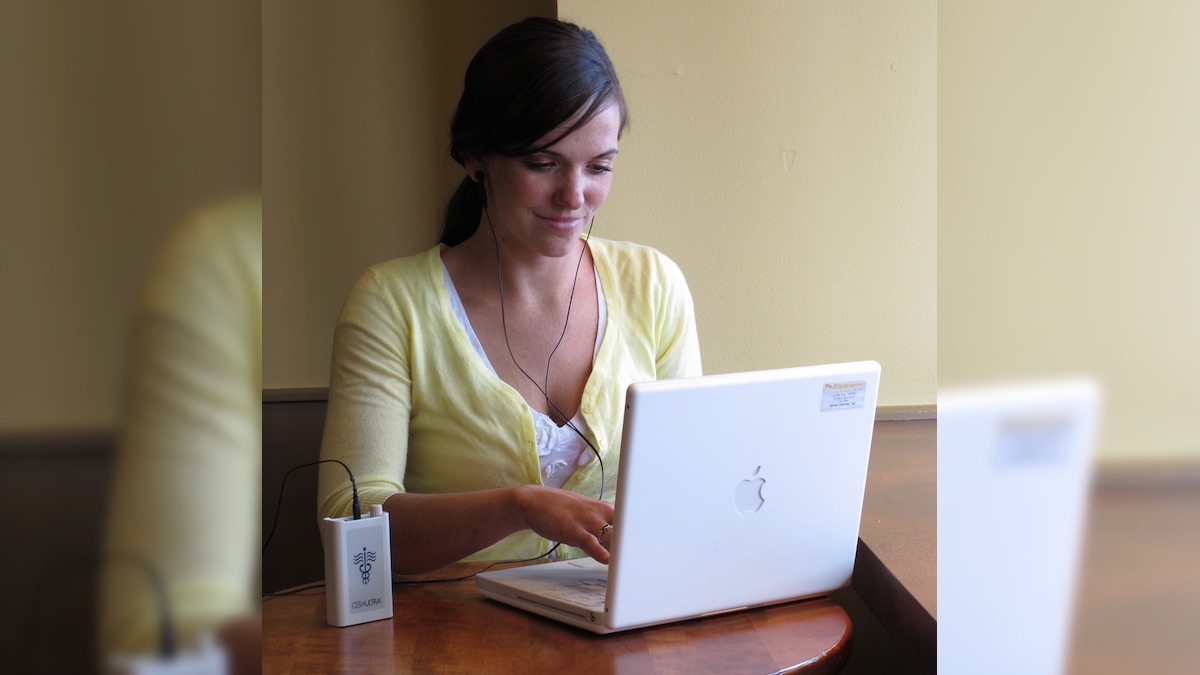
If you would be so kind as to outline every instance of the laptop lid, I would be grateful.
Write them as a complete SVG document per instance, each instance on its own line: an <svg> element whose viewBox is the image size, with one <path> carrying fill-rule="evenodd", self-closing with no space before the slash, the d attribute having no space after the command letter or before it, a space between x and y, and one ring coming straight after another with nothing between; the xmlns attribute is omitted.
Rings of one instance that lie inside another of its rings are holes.
<svg viewBox="0 0 1200 675"><path fill-rule="evenodd" d="M611 553L604 608L567 606L562 592L538 592L561 574L567 585L580 586L589 572L587 562L569 561L486 573L477 577L477 589L489 597L596 632L617 631L777 603L821 594L848 585L853 570L880 374L880 364L870 361L655 381L630 385L627 394Z"/></svg>
<svg viewBox="0 0 1200 675"><path fill-rule="evenodd" d="M608 592L611 626L640 625L774 603L824 593L848 584L853 569L880 375L879 363L859 362L657 381L631 385L627 395Z"/></svg>

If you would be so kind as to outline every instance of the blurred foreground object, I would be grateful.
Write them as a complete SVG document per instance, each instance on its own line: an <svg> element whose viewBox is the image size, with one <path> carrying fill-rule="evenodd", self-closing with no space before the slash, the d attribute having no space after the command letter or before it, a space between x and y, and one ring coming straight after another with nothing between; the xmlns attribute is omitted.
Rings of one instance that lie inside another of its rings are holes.
<svg viewBox="0 0 1200 675"><path fill-rule="evenodd" d="M222 203L199 214L177 232L161 255L135 316L108 531L103 553L108 557L133 556L151 565L163 579L180 650L187 650L203 635L216 633L232 623L240 627L233 636L222 635L224 644L241 643L257 657L260 626L252 616L258 611L261 471L261 198L255 197ZM161 617L149 584L136 570L110 565L104 569L101 595L100 646L103 655L154 653Z"/></svg>
<svg viewBox="0 0 1200 675"><path fill-rule="evenodd" d="M1087 509L1100 394L1097 386L1089 379L938 392L938 668L945 673L1050 674L1063 672L1069 640L1080 550Z"/></svg>

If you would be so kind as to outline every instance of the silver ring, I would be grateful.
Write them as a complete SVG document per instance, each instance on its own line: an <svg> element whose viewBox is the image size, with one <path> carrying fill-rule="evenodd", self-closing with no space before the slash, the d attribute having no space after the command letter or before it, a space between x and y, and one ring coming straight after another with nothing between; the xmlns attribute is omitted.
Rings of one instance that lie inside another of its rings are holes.
<svg viewBox="0 0 1200 675"><path fill-rule="evenodd" d="M606 524L599 530L598 538L603 537L603 535L607 533L613 529L613 524Z"/></svg>

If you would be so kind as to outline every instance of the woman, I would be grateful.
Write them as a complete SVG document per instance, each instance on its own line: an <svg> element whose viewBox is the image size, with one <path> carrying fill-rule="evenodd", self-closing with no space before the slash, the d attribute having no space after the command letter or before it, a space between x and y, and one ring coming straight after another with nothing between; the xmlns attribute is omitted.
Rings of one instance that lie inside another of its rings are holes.
<svg viewBox="0 0 1200 675"><path fill-rule="evenodd" d="M700 375L700 358L691 298L678 266L648 247L589 238L592 220L608 194L620 136L627 123L625 101L607 53L589 30L551 19L528 19L498 32L471 61L451 130L451 155L467 172L447 206L441 244L425 253L372 266L351 291L337 325L322 457L344 461L355 475L363 504L382 503L391 516L392 570L402 573L428 572L464 558L484 560L588 555L607 563L625 391L630 382ZM350 485L340 466L325 464L320 472L319 515L338 517L350 514Z"/></svg>

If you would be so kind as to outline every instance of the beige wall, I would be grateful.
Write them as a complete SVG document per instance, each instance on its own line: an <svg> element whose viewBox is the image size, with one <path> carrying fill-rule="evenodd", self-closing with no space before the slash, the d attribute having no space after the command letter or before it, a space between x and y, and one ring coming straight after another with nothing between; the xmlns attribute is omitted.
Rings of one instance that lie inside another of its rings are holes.
<svg viewBox="0 0 1200 675"><path fill-rule="evenodd" d="M202 3L33 3L5 3L0 18L0 197L0 434L104 429L116 424L131 311L153 260L169 233L192 211L211 202L260 189L260 95L261 13L241 0L216 0Z"/></svg>
<svg viewBox="0 0 1200 675"><path fill-rule="evenodd" d="M623 141L613 195L595 225L598 234L647 242L670 254L684 269L695 296L706 372L720 372L871 358L883 363L880 405L922 406L933 402L936 382L936 12L934 3L861 2L750 3L561 0L559 15L594 29L607 46L621 76L632 111L632 129Z"/></svg>
<svg viewBox="0 0 1200 675"><path fill-rule="evenodd" d="M1122 460L1199 456L1200 367L1200 122L1200 3L1187 1L1113 2L1023 0L1019 2L943 3L939 11L939 361L944 382L977 382L1077 373L1092 374L1105 388L1106 412L1100 443L1101 459Z"/></svg>
<svg viewBox="0 0 1200 675"><path fill-rule="evenodd" d="M444 156L445 128L468 57L493 30L528 14L561 14L595 28L614 56L634 109L611 201L597 221L597 234L651 242L679 260L694 286L709 372L851 358L877 357L885 366L884 405L928 405L936 375L949 383L1055 373L1091 372L1105 385L1108 405L1102 452L1107 459L1166 458L1200 454L1192 420L1200 406L1198 279L1200 152L1199 5L1187 1L944 3L924 3L738 3L522 1L299 3L263 3L262 161L266 166L264 387L324 386L333 319L349 285L367 264L428 246L455 167ZM2 106L6 181L0 182L5 245L0 248L0 372L4 385L0 430L109 426L115 419L127 313L151 257L174 224L202 203L256 187L259 166L257 108L258 14L224 3L178 17L102 11L64 16L31 8L6 15L4 45L20 58L0 60L16 94ZM937 165L939 324L935 340L932 173ZM937 59L937 138L932 104ZM226 48L207 50L218 32Z"/></svg>
<svg viewBox="0 0 1200 675"><path fill-rule="evenodd" d="M555 15L551 0L462 0L418 2L379 0L346 3L271 1L263 2L264 311L263 388L326 387L334 322L350 286L370 264L426 249L436 242L441 207L461 175L447 155L448 129L466 66L474 52L497 30L528 15Z"/></svg>
<svg viewBox="0 0 1200 675"><path fill-rule="evenodd" d="M558 2L559 14L594 29L610 50L632 108L632 130L623 140L611 199L596 219L595 235L652 244L669 254L684 268L695 297L706 371L717 372L871 358L884 364L881 404L918 406L933 403L936 377L935 312L935 16L932 2L904 7L880 1L852 8L833 1L772 10L758 3L712 3L701 12L692 2ZM449 48L419 20L395 15L402 9L357 4L311 16L289 12L288 35L268 33L266 70L286 80L266 97L267 232L264 387L324 386L332 324L345 291L367 264L432 243L438 210L451 182L444 171L445 125L472 48L466 39ZM427 73L399 75L419 57L437 62ZM438 78L455 86L428 93ZM277 41L285 48L275 55L268 45Z"/></svg>

